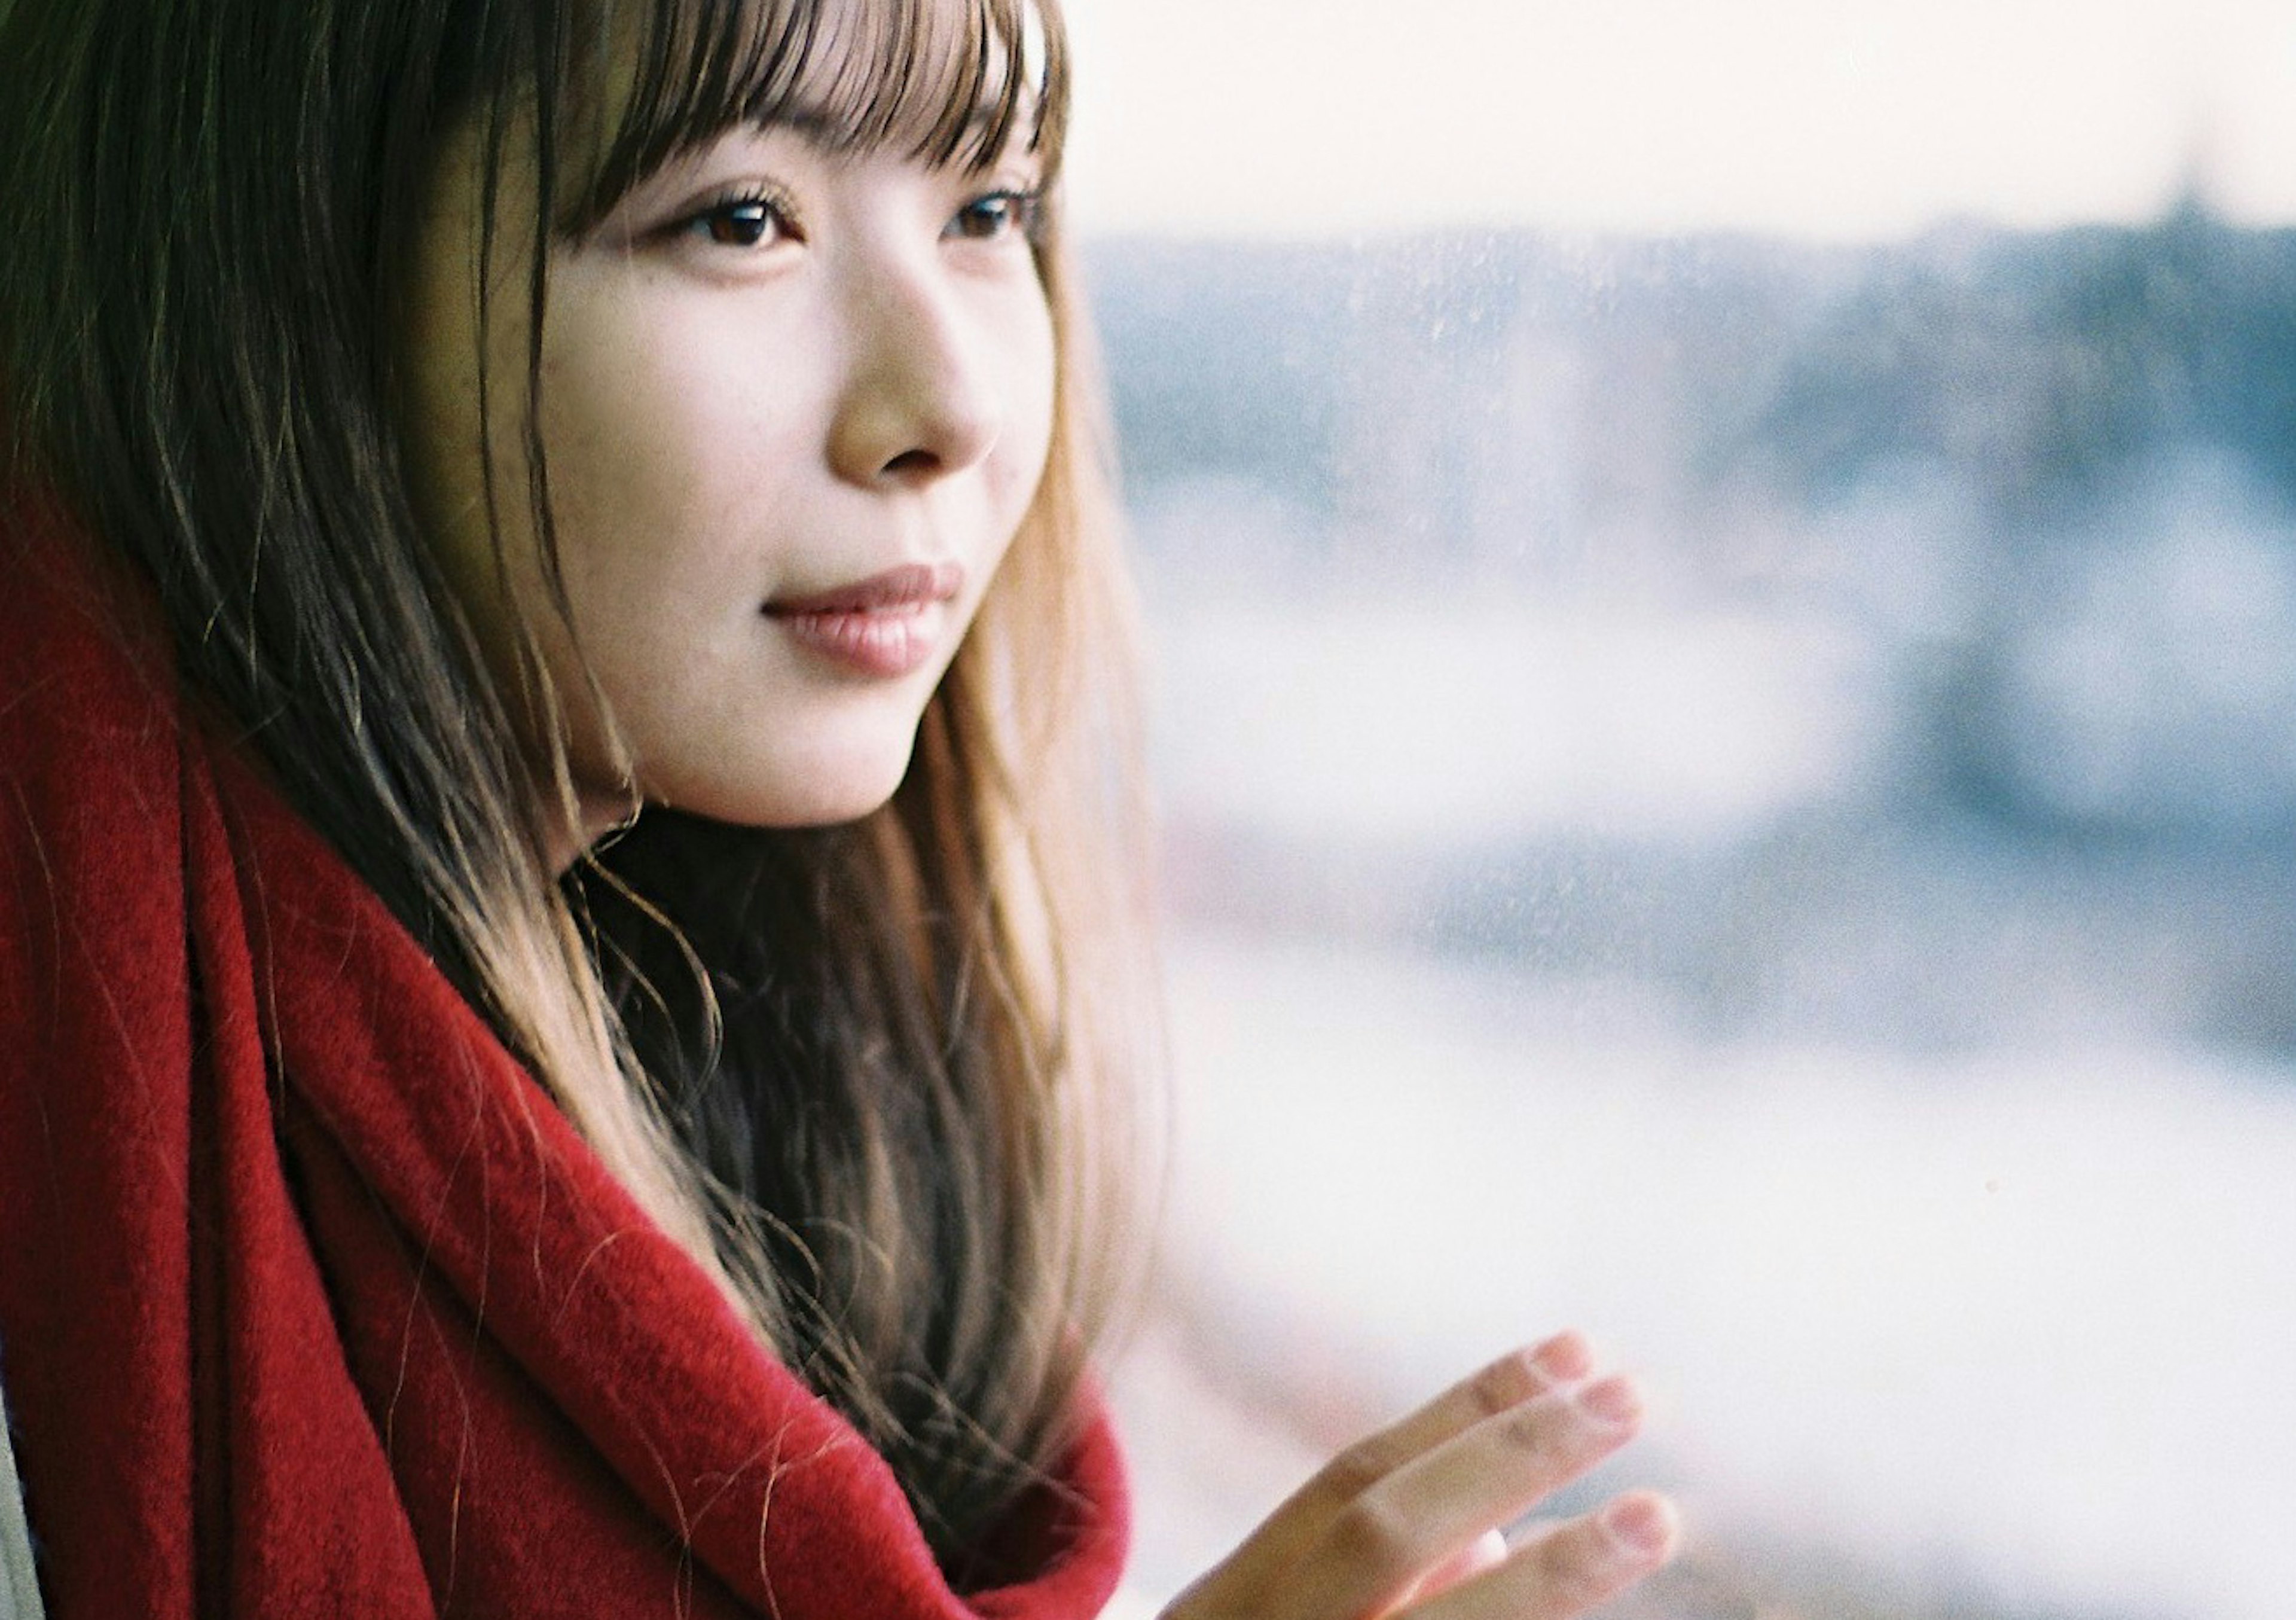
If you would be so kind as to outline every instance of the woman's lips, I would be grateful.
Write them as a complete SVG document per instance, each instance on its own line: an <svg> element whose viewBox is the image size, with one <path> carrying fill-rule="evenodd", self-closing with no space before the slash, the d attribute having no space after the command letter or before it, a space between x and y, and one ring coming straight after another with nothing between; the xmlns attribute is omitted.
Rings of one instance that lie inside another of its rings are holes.
<svg viewBox="0 0 2296 1620"><path fill-rule="evenodd" d="M858 674L879 678L895 678L910 674L931 661L938 648L946 617L943 607L961 593L964 570L954 563L907 564L820 592L776 598L765 604L764 614L783 627L800 646Z"/></svg>

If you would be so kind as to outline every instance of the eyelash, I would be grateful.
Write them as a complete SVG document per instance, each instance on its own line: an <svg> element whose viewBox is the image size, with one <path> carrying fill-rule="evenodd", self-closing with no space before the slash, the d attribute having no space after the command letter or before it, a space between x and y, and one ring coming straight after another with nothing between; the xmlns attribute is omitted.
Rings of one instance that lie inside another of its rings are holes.
<svg viewBox="0 0 2296 1620"><path fill-rule="evenodd" d="M771 230L783 236L793 234L794 211L783 196L747 189L714 200L675 223L676 234L697 236L715 246L742 250L758 247ZM1034 242L1040 225L1042 193L1037 188L1000 188L969 200L953 214L944 233L962 241L988 242L1012 235ZM986 224L986 229L965 229L968 221Z"/></svg>
<svg viewBox="0 0 2296 1620"><path fill-rule="evenodd" d="M951 218L947 230L965 240L992 240L1009 234L1034 242L1041 225L1042 192L1035 188L1004 188L988 193L967 201ZM985 217L990 218L991 229L983 234L973 234L957 229L962 221ZM984 216L982 210L996 210L993 215Z"/></svg>
<svg viewBox="0 0 2296 1620"><path fill-rule="evenodd" d="M676 223L675 234L696 236L711 245L747 250L758 246L769 230L777 230L782 236L791 234L793 211L784 198L770 193L746 189L715 199Z"/></svg>

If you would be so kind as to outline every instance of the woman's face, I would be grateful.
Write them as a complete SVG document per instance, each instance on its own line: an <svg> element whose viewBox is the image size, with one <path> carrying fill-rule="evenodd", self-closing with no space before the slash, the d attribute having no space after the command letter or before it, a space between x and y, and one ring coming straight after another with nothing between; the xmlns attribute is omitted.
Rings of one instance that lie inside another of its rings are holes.
<svg viewBox="0 0 2296 1620"><path fill-rule="evenodd" d="M918 720L1034 495L1046 457L1054 409L1054 336L1028 236L1039 174L1025 152L975 173L880 152L834 154L791 127L734 131L636 187L587 240L552 250L541 352L540 430L572 634L551 604L529 511L521 424L527 418L527 267L519 257L533 197L513 167L501 194L486 341L501 571L489 531L480 452L476 142L448 161L419 248L408 392L424 514L500 678L515 692L515 624L531 626L568 716L566 743L589 837L627 811L631 794L743 825L800 826L850 819L882 804L905 773ZM613 729L586 695L594 678Z"/></svg>

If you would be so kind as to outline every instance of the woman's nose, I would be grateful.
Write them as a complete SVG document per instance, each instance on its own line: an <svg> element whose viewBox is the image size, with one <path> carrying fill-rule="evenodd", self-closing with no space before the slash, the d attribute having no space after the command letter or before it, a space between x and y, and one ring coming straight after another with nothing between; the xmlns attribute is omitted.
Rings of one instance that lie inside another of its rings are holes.
<svg viewBox="0 0 2296 1620"><path fill-rule="evenodd" d="M962 292L932 265L882 265L857 277L844 301L849 330L849 366L830 434L830 456L838 477L866 487L921 486L964 470L985 458L997 439L998 417L986 334L971 316Z"/></svg>

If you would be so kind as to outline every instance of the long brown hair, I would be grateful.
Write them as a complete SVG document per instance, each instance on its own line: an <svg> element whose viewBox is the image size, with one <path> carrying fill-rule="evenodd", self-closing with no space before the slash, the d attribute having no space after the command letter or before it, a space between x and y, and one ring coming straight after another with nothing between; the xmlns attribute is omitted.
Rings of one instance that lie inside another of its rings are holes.
<svg viewBox="0 0 2296 1620"><path fill-rule="evenodd" d="M944 1562L967 1580L966 1553L1062 1442L1082 1356L1108 1311L1125 1211L1109 1118L1152 1041L1141 958L1144 878L1125 653L1128 630L1086 345L1053 207L1036 250L1062 356L1051 464L973 629L924 715L911 771L889 806L849 826L763 832L652 811L555 881L542 853L567 780L562 757L538 774L520 736L548 686L493 681L410 499L393 334L433 167L450 135L480 134L483 230L530 234L527 402L525 435L534 521L549 568L548 471L537 429L550 252L664 161L726 128L802 106L836 140L978 167L1020 127L1057 171L1069 71L1053 0L0 0L0 391L18 475L45 479L155 581L186 677L241 728L291 795L525 1059L647 1208L714 1271L774 1349L846 1412L893 1464ZM497 177L514 142L538 180L532 218L500 211Z"/></svg>

